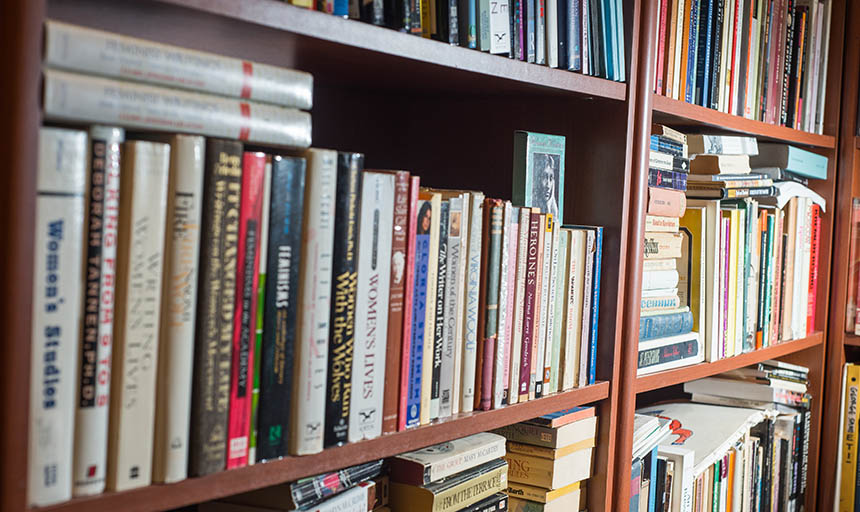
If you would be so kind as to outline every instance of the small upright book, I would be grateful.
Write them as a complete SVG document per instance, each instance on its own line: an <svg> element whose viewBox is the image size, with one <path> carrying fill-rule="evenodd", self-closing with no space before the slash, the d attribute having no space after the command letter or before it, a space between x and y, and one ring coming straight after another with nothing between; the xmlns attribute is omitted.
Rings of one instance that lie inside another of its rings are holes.
<svg viewBox="0 0 860 512"><path fill-rule="evenodd" d="M559 222L563 222L565 151L565 137L524 131L516 131L514 137L514 172L512 197L514 205L540 208L542 213L551 214Z"/></svg>

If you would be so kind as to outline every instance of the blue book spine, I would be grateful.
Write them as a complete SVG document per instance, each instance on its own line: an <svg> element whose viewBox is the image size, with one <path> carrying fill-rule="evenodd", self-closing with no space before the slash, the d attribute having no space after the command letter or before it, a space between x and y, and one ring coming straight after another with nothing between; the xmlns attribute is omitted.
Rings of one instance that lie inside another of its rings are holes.
<svg viewBox="0 0 860 512"><path fill-rule="evenodd" d="M349 0L334 0L333 5L333 15L343 17L348 17L349 13Z"/></svg>
<svg viewBox="0 0 860 512"><path fill-rule="evenodd" d="M613 26L613 0L601 0L602 4L602 26L603 56L606 73L606 79L615 80L615 71L613 55L614 49L614 39L612 35Z"/></svg>
<svg viewBox="0 0 860 512"><path fill-rule="evenodd" d="M596 351L598 332L598 325L600 298L600 291L602 252L603 227L596 227L595 236L594 286L592 304L592 315L591 326L592 332L590 337L588 377L588 385L594 384L596 380Z"/></svg>
<svg viewBox="0 0 860 512"><path fill-rule="evenodd" d="M827 169L828 159L826 156L820 155L791 146L789 146L786 170L793 173L807 178L818 179L827 179Z"/></svg>
<svg viewBox="0 0 860 512"><path fill-rule="evenodd" d="M574 71L582 71L582 46L581 48L582 31L581 20L582 22L581 8L581 4L580 0L565 0L568 7L566 21L568 25L567 38L567 48L568 52L567 63L567 69Z"/></svg>
<svg viewBox="0 0 860 512"><path fill-rule="evenodd" d="M427 276L429 257L429 234L416 235L415 273L414 282L414 293L412 315L412 327L410 353L410 361L408 387L406 428L419 426L420 420L422 367L423 361L423 342L425 325L425 315L427 287Z"/></svg>
<svg viewBox="0 0 860 512"><path fill-rule="evenodd" d="M639 503L641 488L642 469L643 463L642 459L637 459L632 462L630 489L629 512L639 512Z"/></svg>
<svg viewBox="0 0 860 512"><path fill-rule="evenodd" d="M527 62L534 63L536 59L536 10L536 4L537 0L522 0L527 2L526 23L526 57Z"/></svg>
<svg viewBox="0 0 860 512"><path fill-rule="evenodd" d="M616 55L618 60L618 64L616 68L618 73L618 80L623 82L626 81L626 60L624 20L622 0L614 0L616 4L616 25L617 47Z"/></svg>
<svg viewBox="0 0 860 512"><path fill-rule="evenodd" d="M685 311L663 315L645 316L640 317L639 340L643 341L672 336L683 334L691 332L693 325L693 319L691 311Z"/></svg>
<svg viewBox="0 0 860 512"><path fill-rule="evenodd" d="M686 103L694 103L695 93L696 66L697 62L696 52L698 39L698 34L699 6L702 0L689 0L692 2L691 7L691 16L689 22L688 55L687 70L685 96Z"/></svg>
<svg viewBox="0 0 860 512"><path fill-rule="evenodd" d="M649 489L648 512L655 512L657 500L656 492L657 488L657 472L658 450L658 446L654 446L650 455L650 476Z"/></svg>
<svg viewBox="0 0 860 512"><path fill-rule="evenodd" d="M468 47L472 49L477 49L477 6L475 1L468 1L467 15L468 23L467 28L468 32L467 39Z"/></svg>

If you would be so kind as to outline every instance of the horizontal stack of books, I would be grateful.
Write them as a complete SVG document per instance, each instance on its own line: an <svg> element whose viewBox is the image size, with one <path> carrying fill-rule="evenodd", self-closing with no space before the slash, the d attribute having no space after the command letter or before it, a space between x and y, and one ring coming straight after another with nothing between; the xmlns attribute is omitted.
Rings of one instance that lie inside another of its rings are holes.
<svg viewBox="0 0 860 512"><path fill-rule="evenodd" d="M654 89L657 94L739 116L822 134L829 48L832 0L754 2L749 0L735 2L683 0L660 0L657 22L656 73Z"/></svg>
<svg viewBox="0 0 860 512"><path fill-rule="evenodd" d="M680 218L685 214L690 161L688 157L687 136L669 127L655 124L652 128L649 168L649 197L646 217L639 336L638 374L642 375L703 361L703 351L699 332L693 329L693 314L690 307L688 265L691 241L689 232L681 227Z"/></svg>
<svg viewBox="0 0 860 512"><path fill-rule="evenodd" d="M513 201L485 198L482 192L425 188L407 171L365 170L363 154L310 148L310 115L312 78L304 73L272 67L277 86L252 79L263 66L138 40L115 42L111 34L49 21L47 31L45 116L65 126L41 128L38 182L35 282L29 482L30 504L43 505L81 496L170 482L370 438L474 410L487 410L595 383L603 228L562 224L565 137L523 132L515 133ZM63 44L100 47L71 59L52 58ZM192 93L151 84L174 81L199 89ZM281 149L245 148L243 141L277 144ZM292 109L244 100L258 98L292 104ZM59 61L76 72L53 70ZM125 126L143 130L126 138ZM246 84L229 90L230 80Z"/></svg>
<svg viewBox="0 0 860 512"><path fill-rule="evenodd" d="M576 511L585 509L587 479L591 477L597 425L597 420L594 407L575 407L495 430L507 438L508 485L509 509L517 512L538 511L550 512L559 511Z"/></svg>
<svg viewBox="0 0 860 512"><path fill-rule="evenodd" d="M458 0L376 0L365 2L354 0L289 0L294 5L383 26L448 43L516 59L617 81L626 81L624 11L621 0Z"/></svg>

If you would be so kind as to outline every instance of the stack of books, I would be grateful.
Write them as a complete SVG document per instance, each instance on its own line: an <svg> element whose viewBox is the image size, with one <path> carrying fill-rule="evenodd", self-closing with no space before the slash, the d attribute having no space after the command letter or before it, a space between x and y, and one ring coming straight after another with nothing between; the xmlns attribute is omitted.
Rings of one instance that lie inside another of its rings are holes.
<svg viewBox="0 0 860 512"><path fill-rule="evenodd" d="M507 493L510 499L509 509L513 511L576 511L585 509L586 484L591 475L597 424L594 407L575 407L495 430L507 438L507 453L505 457L509 464Z"/></svg>
<svg viewBox="0 0 860 512"><path fill-rule="evenodd" d="M394 511L435 512L482 512L487 509L504 511L507 506L507 497L504 492L508 479L508 464L505 460L505 438L492 433L481 433L407 453L388 459L391 482L390 493L390 507Z"/></svg>
<svg viewBox="0 0 860 512"><path fill-rule="evenodd" d="M689 167L687 135L662 125L654 125L652 129L649 168L649 197L646 216L639 336L638 373L642 375L703 361L703 354L699 333L693 329L693 314L690 309L688 262L691 254L691 239L689 233L681 227L680 218L685 214Z"/></svg>
<svg viewBox="0 0 860 512"><path fill-rule="evenodd" d="M391 28L396 30L515 59L617 81L626 81L624 10L621 0L431 0L423 2L416 0L289 0L294 5Z"/></svg>
<svg viewBox="0 0 860 512"><path fill-rule="evenodd" d="M755 2L748 0L736 2L680 0L660 0L657 22L656 73L654 89L657 94L739 116L812 132L822 133L829 47L832 0Z"/></svg>
<svg viewBox="0 0 860 512"><path fill-rule="evenodd" d="M656 504L661 502L663 496L667 489L671 489L671 483L673 476L673 471L670 465L667 469L666 461L658 456L658 447L671 432L670 419L641 414L635 414L634 421L633 448L631 478L630 510L646 512L655 509Z"/></svg>
<svg viewBox="0 0 860 512"><path fill-rule="evenodd" d="M786 407L809 411L811 396L807 393L809 369L806 367L775 360L768 360L754 366L731 371L719 375L685 383L684 391L692 395L692 401L720 405L774 409L780 411L794 411Z"/></svg>

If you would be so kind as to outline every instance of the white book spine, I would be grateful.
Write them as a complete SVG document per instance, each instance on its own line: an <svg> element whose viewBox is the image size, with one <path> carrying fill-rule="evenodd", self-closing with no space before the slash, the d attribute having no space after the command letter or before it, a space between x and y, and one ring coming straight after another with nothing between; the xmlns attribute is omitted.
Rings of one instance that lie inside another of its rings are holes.
<svg viewBox="0 0 860 512"><path fill-rule="evenodd" d="M290 453L294 455L315 454L323 450L328 352L329 319L330 315L336 185L337 153L331 150L311 149L303 155L307 160L302 242L299 294L301 306L299 316L294 377L294 402L290 422Z"/></svg>
<svg viewBox="0 0 860 512"><path fill-rule="evenodd" d="M749 66L747 78L745 86L746 90L745 94L744 117L751 119L755 119L754 111L756 107L757 85L757 66L753 65ZM759 46L759 22L757 18L753 18L750 25L751 35L751 39L749 63L759 62L758 48Z"/></svg>
<svg viewBox="0 0 860 512"><path fill-rule="evenodd" d="M719 203L711 202L704 208L703 215L705 219L704 227L705 273L707 277L704 289L706 293L705 310L705 318L704 343L706 350L706 360L710 362L719 360L719 339L721 328L719 322L720 284L719 280L720 242L721 233L720 226ZM758 262L754 257L754 265L758 267Z"/></svg>
<svg viewBox="0 0 860 512"><path fill-rule="evenodd" d="M567 323L563 351L564 363L562 375L562 389L566 391L578 386L580 370L580 349L583 315L583 291L585 264L586 232L575 228L571 233L571 253L569 267L569 279L566 293L567 313L566 311Z"/></svg>
<svg viewBox="0 0 860 512"><path fill-rule="evenodd" d="M197 294L198 263L202 206L205 141L203 137L178 135L171 142L171 154L169 196L171 203L168 210L163 284L162 289L162 308L159 347L156 423L153 462L153 481L157 483L170 483L185 479L187 475L192 376Z"/></svg>
<svg viewBox="0 0 860 512"><path fill-rule="evenodd" d="M444 339L440 383L439 417L448 417L452 415L453 407L452 395L454 387L454 376L456 337L458 318L458 292L461 283L457 280L459 271L462 228L462 213L463 207L462 196L449 199L448 246L446 272L447 271L444 312Z"/></svg>
<svg viewBox="0 0 860 512"><path fill-rule="evenodd" d="M118 253L116 327L112 379L107 485L107 490L118 491L149 485L151 481L159 324L167 200L170 147L166 144L136 141L124 144L120 209L120 233Z"/></svg>
<svg viewBox="0 0 860 512"><path fill-rule="evenodd" d="M735 310L735 332L733 336L735 356L743 353L743 344L745 335L744 330L744 320L745 312L743 307L744 303L744 292L745 258L749 249L746 245L746 211L742 209L738 211L739 216L738 243L736 248L737 256L737 271L735 277L735 287L738 299Z"/></svg>
<svg viewBox="0 0 860 512"><path fill-rule="evenodd" d="M509 250L511 237L515 236L511 231L511 218L513 214L513 208L510 202L505 202L502 230L502 235L499 282L497 338L495 347L494 362L493 385L493 408L497 409L503 407L504 389L504 358L505 350L510 348L510 340L507 336L507 324L513 320L508 318L506 305L508 300L509 291L507 287L508 275L510 271L509 262Z"/></svg>
<svg viewBox="0 0 860 512"><path fill-rule="evenodd" d="M452 394L451 398L452 406L452 415L459 414L461 406L463 354L465 343L466 328L465 305L467 284L466 280L468 261L470 214L471 194L467 192L461 195L461 205L462 211L460 225L459 254L456 279L456 308L455 312L456 318Z"/></svg>
<svg viewBox="0 0 860 512"><path fill-rule="evenodd" d="M679 283L679 272L676 270L658 270L656 271L643 271L642 276L642 290L673 288L677 287Z"/></svg>
<svg viewBox="0 0 860 512"><path fill-rule="evenodd" d="M325 501L318 505L310 509L314 512L366 512L368 508L368 491L369 487L374 482L362 482L354 487Z"/></svg>
<svg viewBox="0 0 860 512"><path fill-rule="evenodd" d="M80 370L75 423L75 441L73 477L73 494L80 497L104 492L107 456L108 415L113 327L120 172L120 146L124 139L124 130L115 127L93 126L90 130L90 135L87 160L90 168L88 174L84 244L84 283L82 299L82 326L80 352Z"/></svg>
<svg viewBox="0 0 860 512"><path fill-rule="evenodd" d="M588 357L589 341L591 333L591 318L593 277L594 267L595 233L591 230L585 230L586 243L585 244L585 255L583 279L582 302L582 313L581 332L579 342L579 364L578 381L577 386L581 387L585 386L588 380Z"/></svg>
<svg viewBox="0 0 860 512"><path fill-rule="evenodd" d="M490 9L489 18L490 40L490 54L508 54L510 51L510 26L509 17L510 13L509 0L489 0Z"/></svg>
<svg viewBox="0 0 860 512"><path fill-rule="evenodd" d="M546 347L547 326L549 314L548 310L550 282L552 278L551 274L552 238L552 226L556 220L548 213L545 224L540 227L544 230L544 243L542 249L542 276L540 281L539 298L540 304L539 308L540 314L538 321L538 344L534 359L536 366L534 371L536 382L535 389L540 391L542 397L545 392L543 390L545 378L544 371L544 366Z"/></svg>
<svg viewBox="0 0 860 512"><path fill-rule="evenodd" d="M807 329L807 309L809 290L810 264L811 257L812 221L812 201L808 198L804 198L804 204L803 217L804 221L803 228L803 241L801 271L802 271L799 286L795 286L796 293L798 296L798 305L799 309L795 309L796 313L794 316L798 318L798 330L795 334L795 338L798 339L806 337Z"/></svg>
<svg viewBox="0 0 860 512"><path fill-rule="evenodd" d="M558 277L559 235L559 227L557 222L553 222L552 231L550 235L551 242L550 259L550 275L547 306L546 336L543 367L544 367L544 396L555 391L553 389L549 389L551 380L553 355L555 351L554 344L556 340L555 334L556 314L556 293Z"/></svg>
<svg viewBox="0 0 860 512"><path fill-rule="evenodd" d="M820 134L823 133L823 125L825 110L825 103L828 68L828 63L830 36L830 30L832 10L832 0L826 0L823 2L824 8L824 19L821 33L823 41L819 71L819 75L818 96L813 99L817 102L816 107L816 117L815 132Z"/></svg>
<svg viewBox="0 0 860 512"><path fill-rule="evenodd" d="M509 398L509 403L513 404L518 402L523 333L525 284L530 217L530 208L518 208L519 222L516 263L515 288L512 341L510 365Z"/></svg>
<svg viewBox="0 0 860 512"><path fill-rule="evenodd" d="M805 313L806 309L806 303L802 302L803 274L803 262L807 219L805 214L806 208L807 198L797 198L796 210L797 214L797 226L795 240L795 250L792 305L791 329L792 339L805 336L799 336L802 326L800 317L803 316L805 322L805 314L801 315L801 311Z"/></svg>
<svg viewBox="0 0 860 512"><path fill-rule="evenodd" d="M513 206L509 227L511 231L508 250L508 268L507 281L501 285L508 287L507 300L504 306L506 315L508 320L505 326L505 337L507 341L505 348L504 358L502 370L503 374L503 404L510 404L510 395L515 392L516 388L510 389L510 383L511 361L513 345L521 342L514 339L514 319L517 261L517 254L519 235L519 208Z"/></svg>
<svg viewBox="0 0 860 512"><path fill-rule="evenodd" d="M669 456L676 460L675 471L675 477L672 484L672 498L679 497L679 500L673 499L671 512L693 512L694 490L694 477L695 451L675 446L660 445L658 449L658 454ZM681 462L679 469L677 461Z"/></svg>
<svg viewBox="0 0 860 512"><path fill-rule="evenodd" d="M164 86L204 91L209 93L303 109L311 109L313 80L310 74L292 70L159 43L51 20L46 20L44 63L51 66L84 73L159 84Z"/></svg>
<svg viewBox="0 0 860 512"><path fill-rule="evenodd" d="M471 412L474 406L477 336L477 323L480 287L480 271L482 238L483 205L484 195L478 192L473 194L470 212L469 247L466 287L465 316L465 338L463 356L463 361L461 405L461 412Z"/></svg>
<svg viewBox="0 0 860 512"><path fill-rule="evenodd" d="M44 70L43 104L45 117L52 120L117 124L133 128L165 130L301 148L309 147L311 140L311 115L298 110L187 91L67 72L48 68Z"/></svg>
<svg viewBox="0 0 860 512"><path fill-rule="evenodd" d="M68 500L72 495L72 464L75 412L75 393L77 380L82 270L84 210L84 195L86 179L87 134L81 131L42 127L39 136L39 162L36 180L36 206L31 335L30 397L27 472L27 503L32 506L44 506Z"/></svg>
<svg viewBox="0 0 860 512"><path fill-rule="evenodd" d="M551 302L554 312L554 317L552 341L553 352L550 379L550 393L561 391L560 378L561 366L563 362L561 351L566 328L566 320L565 316L566 308L565 294L569 265L569 233L559 228L555 243L557 247L557 272L555 282L553 298Z"/></svg>
<svg viewBox="0 0 860 512"><path fill-rule="evenodd" d="M558 2L549 0L546 4L546 41L547 65L552 68L559 68L558 19L559 15L558 10ZM563 13L566 19L568 13Z"/></svg>
<svg viewBox="0 0 860 512"><path fill-rule="evenodd" d="M350 405L348 438L350 442L379 437L382 427L382 408L387 340L388 311L394 200L394 186L395 176L391 174L364 172L363 177L359 227L355 325L352 380L352 401Z"/></svg>

